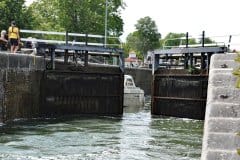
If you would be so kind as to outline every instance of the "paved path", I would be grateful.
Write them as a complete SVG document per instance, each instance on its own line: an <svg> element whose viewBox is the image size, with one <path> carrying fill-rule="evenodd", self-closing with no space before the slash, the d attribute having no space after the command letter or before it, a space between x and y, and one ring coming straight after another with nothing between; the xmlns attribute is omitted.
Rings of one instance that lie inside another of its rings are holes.
<svg viewBox="0 0 240 160"><path fill-rule="evenodd" d="M232 73L233 69L240 65L234 61L236 54L224 54L216 55L218 54L212 56L210 69L209 76L208 93L206 111L204 129L203 145L202 154L201 160L240 160L240 153L236 152L240 149L240 89L235 88L236 78Z"/></svg>

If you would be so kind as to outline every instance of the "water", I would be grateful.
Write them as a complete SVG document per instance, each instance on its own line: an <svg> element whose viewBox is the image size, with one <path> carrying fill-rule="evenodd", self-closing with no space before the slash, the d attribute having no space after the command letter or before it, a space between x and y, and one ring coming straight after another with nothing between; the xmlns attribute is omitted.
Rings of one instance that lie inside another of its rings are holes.
<svg viewBox="0 0 240 160"><path fill-rule="evenodd" d="M90 160L94 159L101 160L107 160L120 159L125 160L129 159L134 160L196 160L200 159L201 149L201 145L203 130L203 122L195 120L173 118L151 117L149 103L143 108L125 108L125 112L122 117L73 117L53 119L40 119L24 121L19 121L0 127L0 159L11 160L33 160L37 159L46 160L72 160L85 159Z"/></svg>

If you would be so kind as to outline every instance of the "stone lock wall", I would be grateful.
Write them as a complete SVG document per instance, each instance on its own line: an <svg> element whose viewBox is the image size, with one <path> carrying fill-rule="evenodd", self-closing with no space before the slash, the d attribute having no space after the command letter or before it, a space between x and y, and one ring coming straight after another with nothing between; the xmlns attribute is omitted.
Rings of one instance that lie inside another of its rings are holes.
<svg viewBox="0 0 240 160"><path fill-rule="evenodd" d="M29 118L39 113L39 104L40 84L41 78L43 74L45 67L44 59L41 57L37 57L32 55L18 54L12 54L0 52L0 122L3 122L19 118Z"/></svg>
<svg viewBox="0 0 240 160"><path fill-rule="evenodd" d="M236 83L237 77L232 74L233 70L239 66L234 60L237 55L228 53L226 54L212 55L209 76L208 91L206 111L204 127L204 131L201 160L239 160L240 158L239 149L240 151L240 89L237 89L235 85Z"/></svg>

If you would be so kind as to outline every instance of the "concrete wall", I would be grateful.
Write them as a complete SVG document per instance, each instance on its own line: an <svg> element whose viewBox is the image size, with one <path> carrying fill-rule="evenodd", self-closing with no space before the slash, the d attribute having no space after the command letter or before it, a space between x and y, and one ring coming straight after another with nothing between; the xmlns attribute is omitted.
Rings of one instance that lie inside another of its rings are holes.
<svg viewBox="0 0 240 160"><path fill-rule="evenodd" d="M6 121L19 118L27 118L32 117L38 113L39 107L40 83L43 71L45 68L44 58L23 54L10 54L6 52L0 52L0 122Z"/></svg>
<svg viewBox="0 0 240 160"><path fill-rule="evenodd" d="M204 131L203 143L201 160L240 160L240 154L236 152L240 151L240 89L235 88L236 78L232 73L233 69L239 66L234 60L237 54L224 54L220 55L212 55L209 76L209 80L207 102L205 118Z"/></svg>
<svg viewBox="0 0 240 160"><path fill-rule="evenodd" d="M146 69L130 68L125 68L125 74L127 74L133 76L136 86L139 87L144 90L146 96L147 95L151 95L151 89L152 85L151 87L152 81L152 70L150 69Z"/></svg>

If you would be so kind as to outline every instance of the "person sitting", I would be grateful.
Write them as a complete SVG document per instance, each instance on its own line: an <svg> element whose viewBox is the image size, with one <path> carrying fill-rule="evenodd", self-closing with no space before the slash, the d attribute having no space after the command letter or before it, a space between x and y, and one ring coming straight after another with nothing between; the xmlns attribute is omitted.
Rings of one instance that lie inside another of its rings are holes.
<svg viewBox="0 0 240 160"><path fill-rule="evenodd" d="M7 49L8 41L8 37L6 33L8 33L4 30L1 31L0 44L0 50L2 51L6 51Z"/></svg>

